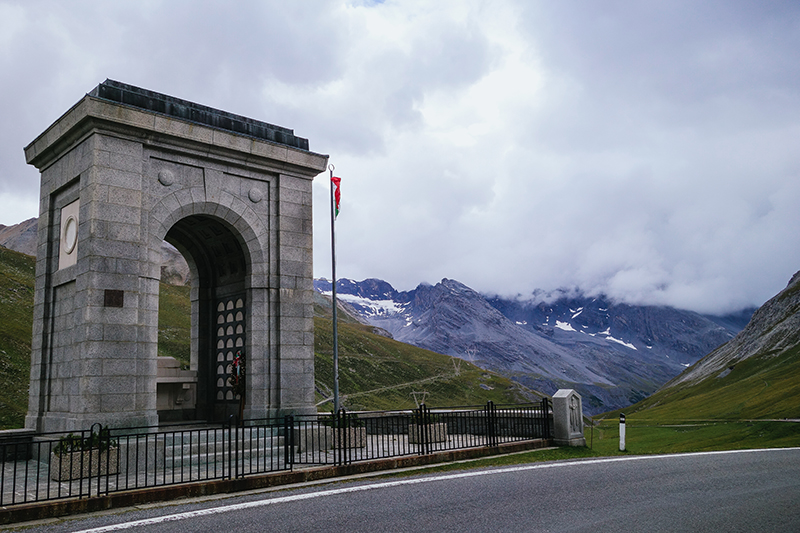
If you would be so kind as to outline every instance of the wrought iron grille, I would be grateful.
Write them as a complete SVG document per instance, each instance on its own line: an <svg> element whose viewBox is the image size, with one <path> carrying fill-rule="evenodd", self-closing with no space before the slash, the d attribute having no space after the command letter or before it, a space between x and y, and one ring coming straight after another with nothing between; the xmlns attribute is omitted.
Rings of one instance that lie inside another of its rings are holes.
<svg viewBox="0 0 800 533"><path fill-rule="evenodd" d="M0 486L0 507L46 500L93 497L126 490L242 477L320 465L341 465L401 456L424 455L442 451L497 446L503 443L552 437L552 409L548 399L532 404L500 406L492 404L434 410L424 405L409 411L347 412L243 421L239 424L191 425L113 429L102 428L97 424L88 430L68 435L52 433L0 438Z"/></svg>
<svg viewBox="0 0 800 533"><path fill-rule="evenodd" d="M218 403L238 401L229 379L232 365L237 353L244 351L245 339L245 304L244 295L239 295L224 299L218 301L216 311L216 357L214 362L216 383L216 399Z"/></svg>

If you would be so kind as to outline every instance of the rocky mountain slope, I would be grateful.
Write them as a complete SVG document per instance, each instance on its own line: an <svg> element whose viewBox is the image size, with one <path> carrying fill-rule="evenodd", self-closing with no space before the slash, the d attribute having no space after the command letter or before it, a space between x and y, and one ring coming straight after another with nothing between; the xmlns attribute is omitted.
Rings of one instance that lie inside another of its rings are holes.
<svg viewBox="0 0 800 533"><path fill-rule="evenodd" d="M800 345L800 271L792 277L786 288L767 302L754 313L749 323L734 339L715 350L689 369L668 383L665 387L676 387L694 384L712 376L725 377L739 364L751 358L775 358Z"/></svg>
<svg viewBox="0 0 800 533"><path fill-rule="evenodd" d="M710 317L671 308L617 304L607 299L562 295L546 302L539 299L523 300L484 296L456 281L446 279L435 285L421 285L412 291L399 292L384 281L371 279L361 282L338 280L337 295L371 324L387 330L395 339L441 353L465 359L485 368L500 372L529 387L551 393L561 387L574 387L582 393L587 411L596 413L628 405L645 397L704 355L733 337L747 321L749 313L725 317ZM319 292L330 293L330 281L316 280L315 287Z"/></svg>
<svg viewBox="0 0 800 533"><path fill-rule="evenodd" d="M781 430L788 435L793 421L800 420L800 297L800 271L793 277L786 288L756 311L747 326L732 340L721 346L665 385L650 397L626 409L626 414L636 414L642 419L671 423L683 421L734 420L788 420Z"/></svg>
<svg viewBox="0 0 800 533"><path fill-rule="evenodd" d="M32 218L23 222L11 226L7 226L0 224L0 246L31 256L36 256L37 238L38 222L37 218Z"/></svg>

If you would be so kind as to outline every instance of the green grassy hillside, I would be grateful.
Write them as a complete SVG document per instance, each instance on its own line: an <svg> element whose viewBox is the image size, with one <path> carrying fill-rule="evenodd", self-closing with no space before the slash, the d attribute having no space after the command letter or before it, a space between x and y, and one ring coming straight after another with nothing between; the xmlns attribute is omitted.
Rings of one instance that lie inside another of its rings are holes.
<svg viewBox="0 0 800 533"><path fill-rule="evenodd" d="M758 309L748 325L734 339L718 348L648 398L624 410L627 415L633 416L638 420L650 420L655 422L700 421L710 420L721 421L782 419L800 419L800 328L800 274L795 274L786 288Z"/></svg>
<svg viewBox="0 0 800 533"><path fill-rule="evenodd" d="M539 400L540 396L501 376L481 369L465 361L425 350L372 333L373 327L341 321L339 325L339 378L340 400L344 407L355 410L400 409L416 407L415 397L432 407L444 407L483 404L490 400L502 404ZM332 319L317 316L315 320L315 367L318 407L323 411L332 409L333 368Z"/></svg>
<svg viewBox="0 0 800 533"><path fill-rule="evenodd" d="M702 379L691 380L678 378L643 401L621 410L626 414L627 453L667 453L800 446L800 345L793 340L777 349L773 343L753 343L761 348L729 367L711 373ZM606 413L598 426L587 431L587 442L593 439L595 451L602 455L619 454L619 411ZM776 328L768 323L761 334L750 339L767 340L766 334ZM780 343L787 340L786 336L778 335ZM715 351L709 358L720 355Z"/></svg>
<svg viewBox="0 0 800 533"><path fill-rule="evenodd" d="M0 429L24 426L24 417L27 410L30 360L30 347L32 332L32 320L35 258L5 248L0 246Z"/></svg>
<svg viewBox="0 0 800 533"><path fill-rule="evenodd" d="M159 317L158 356L170 356L175 358L183 365L190 365L190 347L189 340L191 333L191 319L190 286L178 286L161 283L159 297Z"/></svg>
<svg viewBox="0 0 800 533"><path fill-rule="evenodd" d="M722 377L712 376L698 383L686 386L669 387L657 392L646 399L623 410L626 414L637 418L658 421L731 420L800 418L800 344L778 355L764 354L752 357L737 364Z"/></svg>
<svg viewBox="0 0 800 533"><path fill-rule="evenodd" d="M483 404L491 400L499 404L538 401L542 396L496 374L483 370L468 362L412 346L389 338L374 327L363 325L342 308L338 314L340 403L344 408L355 410L377 410L414 408L420 401L431 407L446 407ZM315 293L315 371L318 411L330 411L333 407L333 369L332 314L329 300Z"/></svg>

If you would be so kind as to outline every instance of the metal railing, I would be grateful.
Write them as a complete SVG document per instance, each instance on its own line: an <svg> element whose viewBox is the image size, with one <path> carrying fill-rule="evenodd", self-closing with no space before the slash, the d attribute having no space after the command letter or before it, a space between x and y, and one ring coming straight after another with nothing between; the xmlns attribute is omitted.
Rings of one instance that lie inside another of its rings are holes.
<svg viewBox="0 0 800 533"><path fill-rule="evenodd" d="M30 434L0 439L0 507L33 502L69 498L84 498L129 490L205 481L231 479L310 466L337 465L395 457L428 454L440 451L497 446L502 443L552 437L552 412L550 402L545 399L534 404L498 406L490 402L486 406L434 409L422 405L415 410L368 412L341 412L334 414L299 415L202 426L195 424L117 429L94 426L88 430L66 435L62 433Z"/></svg>

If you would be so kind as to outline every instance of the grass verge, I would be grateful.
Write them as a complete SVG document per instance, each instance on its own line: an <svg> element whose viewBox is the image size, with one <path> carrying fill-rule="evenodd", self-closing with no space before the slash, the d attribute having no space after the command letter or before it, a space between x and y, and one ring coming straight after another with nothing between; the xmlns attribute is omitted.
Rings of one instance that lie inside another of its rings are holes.
<svg viewBox="0 0 800 533"><path fill-rule="evenodd" d="M392 477L516 465L540 462L578 460L588 458L656 454L684 453L744 449L791 447L800 446L800 423L785 421L715 421L681 422L673 424L650 424L644 421L626 423L626 452L619 451L619 425L617 421L604 420L593 429L587 427L585 433L587 446L549 448L435 466L388 474L384 477Z"/></svg>

